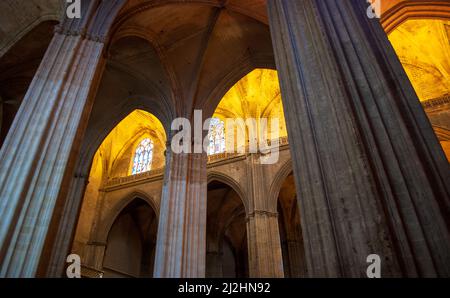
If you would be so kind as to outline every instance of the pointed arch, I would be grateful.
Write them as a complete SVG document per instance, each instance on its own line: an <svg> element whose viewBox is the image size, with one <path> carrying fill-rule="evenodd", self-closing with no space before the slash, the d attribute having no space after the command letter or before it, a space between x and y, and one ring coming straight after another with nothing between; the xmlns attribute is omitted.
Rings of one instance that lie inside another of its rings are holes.
<svg viewBox="0 0 450 298"><path fill-rule="evenodd" d="M126 207L136 200L141 200L148 204L155 213L156 217L159 218L159 205L157 201L151 196L141 191L133 191L122 199L115 203L108 213L104 217L100 224L99 224L97 228L97 232L95 238L91 240L93 242L106 243L109 232L116 219Z"/></svg>
<svg viewBox="0 0 450 298"><path fill-rule="evenodd" d="M284 163L278 171L273 180L269 189L269 200L268 202L270 210L276 211L277 209L278 198L282 185L285 180L293 171L292 160L290 159Z"/></svg>
<svg viewBox="0 0 450 298"><path fill-rule="evenodd" d="M224 184L230 187L237 193L241 200L244 206L246 213L247 215L249 211L249 206L247 195L246 197L244 189L240 184L240 183L230 176L221 172L215 171L208 171L207 180L207 184L209 184L214 181L216 181Z"/></svg>
<svg viewBox="0 0 450 298"><path fill-rule="evenodd" d="M408 19L439 19L450 20L450 6L447 0L418 0L414 1L404 0L393 0L386 4L382 3L382 13L380 21L386 33L389 34Z"/></svg>

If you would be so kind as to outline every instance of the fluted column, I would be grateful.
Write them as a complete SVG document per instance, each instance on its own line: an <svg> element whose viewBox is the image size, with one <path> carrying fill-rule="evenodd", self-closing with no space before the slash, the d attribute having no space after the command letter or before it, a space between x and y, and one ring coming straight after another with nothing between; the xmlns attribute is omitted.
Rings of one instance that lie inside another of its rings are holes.
<svg viewBox="0 0 450 298"><path fill-rule="evenodd" d="M55 237L46 243L47 253L42 257L45 259L45 263L41 263L37 275L40 277L56 278L65 276L65 267L67 255L70 251L70 247L73 243L76 228L75 225L81 213L73 211L79 211L79 206L72 201L66 202L68 206L61 211L61 220L59 225L53 227L53 233L59 234L61 237ZM77 192L80 197L85 192L88 181L88 174L81 175L77 174L73 178L71 187L67 190L67 197L73 197ZM80 255L84 262L84 257Z"/></svg>
<svg viewBox="0 0 450 298"><path fill-rule="evenodd" d="M161 202L160 218L158 230L155 262L154 277L185 278L198 278L205 277L206 239L206 227L207 185L206 168L207 158L206 154L186 153L175 154L170 152L170 147L167 147L167 162Z"/></svg>
<svg viewBox="0 0 450 298"><path fill-rule="evenodd" d="M423 110L378 20L367 18L367 0L341 0L268 0L270 23L286 116L299 200L308 274L315 277L328 276L365 277L367 266L366 259L369 254L378 254L382 259L382 276L450 276L449 200L450 174L448 164Z"/></svg>
<svg viewBox="0 0 450 298"><path fill-rule="evenodd" d="M306 276L306 269L305 256L302 236L301 227L289 223L295 223L295 219L292 217L287 217L285 220L285 235L284 243L282 240L282 249L284 264L285 265L284 272L286 277L295 278L300 278ZM287 210L288 212L293 213L293 210ZM283 216L288 216L285 212Z"/></svg>
<svg viewBox="0 0 450 298"><path fill-rule="evenodd" d="M278 226L278 214L265 211L256 210L247 216L247 232L248 242L249 264L249 273L251 278L277 278L284 277L283 264Z"/></svg>
<svg viewBox="0 0 450 298"><path fill-rule="evenodd" d="M54 210L57 198L73 153L83 127L80 123L85 123L92 104L88 99L95 76L100 65L103 43L86 39L80 36L72 36L56 33L32 82L20 108L0 153L0 255L1 267L0 275L12 277L21 276L31 277L35 275Z"/></svg>
<svg viewBox="0 0 450 298"><path fill-rule="evenodd" d="M260 156L257 154L251 154L248 158L248 189L250 190L248 199L249 203L247 218L247 239L248 247L249 269L250 277L271 278L278 278L284 276L279 227L278 220L278 213L274 210L270 210L268 202L267 189L268 183L265 182L264 169L260 162Z"/></svg>

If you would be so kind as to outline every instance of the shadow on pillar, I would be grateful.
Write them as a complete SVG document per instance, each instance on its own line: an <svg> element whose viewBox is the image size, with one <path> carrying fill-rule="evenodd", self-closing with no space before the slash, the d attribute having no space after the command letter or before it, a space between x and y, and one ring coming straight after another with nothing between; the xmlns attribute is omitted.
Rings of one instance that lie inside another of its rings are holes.
<svg viewBox="0 0 450 298"><path fill-rule="evenodd" d="M283 260L284 276L290 278L306 277L307 273L303 239L296 191L293 174L291 173L283 182L278 198L278 218L279 222L280 236Z"/></svg>

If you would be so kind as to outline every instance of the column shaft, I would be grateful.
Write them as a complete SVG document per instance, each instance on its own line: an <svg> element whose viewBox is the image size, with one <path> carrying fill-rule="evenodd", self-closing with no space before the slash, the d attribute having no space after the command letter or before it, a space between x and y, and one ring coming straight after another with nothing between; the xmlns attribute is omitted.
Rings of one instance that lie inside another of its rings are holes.
<svg viewBox="0 0 450 298"><path fill-rule="evenodd" d="M449 210L449 177L448 164L428 121L378 21L369 19L366 14L368 4L363 0L340 1L336 0L268 1L270 23L281 86L286 116L298 193L308 270L310 276L335 276L356 277L365 276L367 267L366 258L369 254L378 254L382 259L382 276L450 276L450 243L448 226Z"/></svg>
<svg viewBox="0 0 450 298"><path fill-rule="evenodd" d="M54 210L56 202L71 156L75 150L81 132L80 123L85 120L90 111L91 103L88 99L92 84L101 59L103 43L87 40L79 36L68 36L56 33L44 58L27 92L0 153L0 244L1 276L18 277L30 277L35 275Z"/></svg>
<svg viewBox="0 0 450 298"><path fill-rule="evenodd" d="M206 166L207 161L206 154L177 154L167 153L168 162L166 166L165 181L162 194L159 226L158 230L154 277L185 278L200 278L205 277L206 243L206 217L207 189Z"/></svg>
<svg viewBox="0 0 450 298"><path fill-rule="evenodd" d="M277 214L263 211L255 211L247 217L247 230L248 242L249 264L249 273L251 278L279 278L284 277L283 264Z"/></svg>
<svg viewBox="0 0 450 298"><path fill-rule="evenodd" d="M248 158L248 174L249 204L249 208L247 216L247 232L249 267L249 271L250 277L255 277L276 278L284 276L282 254L279 228L278 221L278 214L276 210L270 210L267 193L269 183L265 182L264 167L260 162L260 156L256 154L251 154Z"/></svg>

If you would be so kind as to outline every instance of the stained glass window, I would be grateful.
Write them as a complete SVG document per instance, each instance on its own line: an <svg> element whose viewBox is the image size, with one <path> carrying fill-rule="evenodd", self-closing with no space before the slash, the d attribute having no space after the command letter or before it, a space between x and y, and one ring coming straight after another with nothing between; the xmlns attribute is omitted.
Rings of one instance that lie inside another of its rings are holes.
<svg viewBox="0 0 450 298"><path fill-rule="evenodd" d="M153 143L151 139L147 138L141 141L141 142L136 149L133 164L132 176L133 175L149 171L151 170L151 166L153 155Z"/></svg>
<svg viewBox="0 0 450 298"><path fill-rule="evenodd" d="M212 118L210 123L209 132L209 138L208 155L212 155L225 152L225 130L224 126L225 126L223 121L217 118Z"/></svg>

